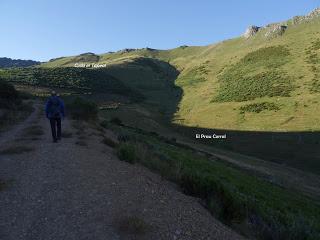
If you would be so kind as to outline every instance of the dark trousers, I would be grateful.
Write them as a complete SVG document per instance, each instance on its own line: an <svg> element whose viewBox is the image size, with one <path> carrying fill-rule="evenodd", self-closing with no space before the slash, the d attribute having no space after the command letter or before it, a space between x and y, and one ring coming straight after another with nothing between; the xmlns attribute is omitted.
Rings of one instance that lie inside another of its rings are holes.
<svg viewBox="0 0 320 240"><path fill-rule="evenodd" d="M52 134L53 140L55 141L59 139L61 139L61 118L50 118L50 122Z"/></svg>

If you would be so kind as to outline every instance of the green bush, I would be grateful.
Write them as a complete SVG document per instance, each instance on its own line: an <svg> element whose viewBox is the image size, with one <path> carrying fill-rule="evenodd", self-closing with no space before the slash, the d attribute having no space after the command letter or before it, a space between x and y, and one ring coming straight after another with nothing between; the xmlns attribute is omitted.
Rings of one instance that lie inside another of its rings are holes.
<svg viewBox="0 0 320 240"><path fill-rule="evenodd" d="M15 89L14 86L8 83L3 80L0 79L0 98L9 99L14 99L18 98L18 93Z"/></svg>
<svg viewBox="0 0 320 240"><path fill-rule="evenodd" d="M73 119L88 120L96 119L97 118L98 110L97 104L93 102L85 99L84 98L76 97L72 102L67 105L67 110L70 114Z"/></svg>
<svg viewBox="0 0 320 240"><path fill-rule="evenodd" d="M122 121L118 118L117 117L113 117L110 121L112 123L118 125L122 125Z"/></svg>
<svg viewBox="0 0 320 240"><path fill-rule="evenodd" d="M21 100L19 96L19 94L14 87L14 86L0 79L0 108L10 109L11 108L15 108L16 105L20 105L21 104Z"/></svg>
<svg viewBox="0 0 320 240"><path fill-rule="evenodd" d="M134 163L135 163L138 157L137 158L136 150L133 144L127 143L124 143L120 144L117 150L117 154L120 160L128 162L133 164Z"/></svg>

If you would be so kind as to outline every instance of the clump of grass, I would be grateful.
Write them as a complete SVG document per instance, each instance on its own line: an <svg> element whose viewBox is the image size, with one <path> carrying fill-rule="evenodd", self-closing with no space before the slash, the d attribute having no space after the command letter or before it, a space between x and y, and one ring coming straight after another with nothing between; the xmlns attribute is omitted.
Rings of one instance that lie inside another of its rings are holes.
<svg viewBox="0 0 320 240"><path fill-rule="evenodd" d="M142 235L146 233L150 227L143 219L136 216L129 216L125 217L121 217L120 219L116 219L115 221L116 227L119 233L121 234L138 235Z"/></svg>
<svg viewBox="0 0 320 240"><path fill-rule="evenodd" d="M267 102L264 102L260 103L256 103L245 105L241 107L240 108L240 113L250 112L255 113L259 113L263 111L276 111L280 110L280 107L277 105L273 103Z"/></svg>
<svg viewBox="0 0 320 240"><path fill-rule="evenodd" d="M7 186L6 182L4 182L4 181L0 179L0 191L4 190Z"/></svg>
<svg viewBox="0 0 320 240"><path fill-rule="evenodd" d="M73 135L72 132L64 131L61 133L61 137L64 138L72 138Z"/></svg>
<svg viewBox="0 0 320 240"><path fill-rule="evenodd" d="M277 96L288 97L295 88L293 84L293 79L278 68L289 61L290 53L288 49L282 46L278 46L276 47L269 47L260 49L247 55L237 63L226 69L218 76L220 83L220 89L218 95L211 101L216 102L225 102L234 101L238 102L252 100L263 97L273 97Z"/></svg>
<svg viewBox="0 0 320 240"><path fill-rule="evenodd" d="M87 142L80 140L79 140L75 142L76 145L83 146L88 146Z"/></svg>
<svg viewBox="0 0 320 240"><path fill-rule="evenodd" d="M42 139L38 137L22 137L20 138L15 139L16 142L27 141L37 141Z"/></svg>
<svg viewBox="0 0 320 240"><path fill-rule="evenodd" d="M87 139L87 135L81 134L78 135L78 140L83 140Z"/></svg>
<svg viewBox="0 0 320 240"><path fill-rule="evenodd" d="M119 118L115 117L111 119L110 122L111 123L118 125L122 125L122 122Z"/></svg>
<svg viewBox="0 0 320 240"><path fill-rule="evenodd" d="M102 143L111 147L114 148L118 146L118 143L113 140L110 138L104 136L103 141L102 139Z"/></svg>
<svg viewBox="0 0 320 240"><path fill-rule="evenodd" d="M43 135L44 133L44 132L41 127L41 126L34 125L32 126L31 126L27 128L25 128L23 132L25 136L30 136L30 137Z"/></svg>
<svg viewBox="0 0 320 240"><path fill-rule="evenodd" d="M109 121L105 120L104 120L100 122L100 126L103 128L108 128L110 124Z"/></svg>
<svg viewBox="0 0 320 240"><path fill-rule="evenodd" d="M9 155L16 154L20 154L33 151L34 149L34 148L26 146L11 146L2 150L0 150L0 154Z"/></svg>

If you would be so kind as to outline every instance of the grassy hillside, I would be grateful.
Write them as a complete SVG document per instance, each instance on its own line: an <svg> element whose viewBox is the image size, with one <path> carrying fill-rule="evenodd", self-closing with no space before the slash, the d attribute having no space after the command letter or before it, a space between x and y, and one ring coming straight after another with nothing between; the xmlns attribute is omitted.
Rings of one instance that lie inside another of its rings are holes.
<svg viewBox="0 0 320 240"><path fill-rule="evenodd" d="M117 152L120 159L131 163L138 163L160 174L166 179L176 182L186 194L192 195L203 199L206 206L215 217L252 239L317 239L319 235L319 207L317 202L293 191L289 191L264 180L250 173L234 168L214 157L202 154L189 147L179 144L173 139L162 138L153 132L143 131L122 125L117 125L105 120L101 125L109 128L116 132L120 141Z"/></svg>
<svg viewBox="0 0 320 240"><path fill-rule="evenodd" d="M183 46L170 50L139 49L122 51L84 58L83 56L68 57L42 64L41 67L61 67L72 66L79 62L107 64L107 71L123 81L125 85L133 87L143 92L152 103L166 108L177 109L172 122L184 125L220 129L274 131L312 131L320 129L320 116L313 113L320 111L320 79L319 54L320 44L320 20L318 16L311 20L294 25L292 20L287 21L288 28L282 36L264 37L271 28L264 28L254 36L248 39L242 37L203 47L193 47ZM175 82L177 88L158 87L165 84L166 79L172 81L177 74L165 74L166 71L172 72L173 67L180 73ZM164 74L157 74L158 65L164 70ZM163 105L164 96L170 96L169 101ZM173 88L174 94L167 94ZM179 99L174 99L174 95Z"/></svg>

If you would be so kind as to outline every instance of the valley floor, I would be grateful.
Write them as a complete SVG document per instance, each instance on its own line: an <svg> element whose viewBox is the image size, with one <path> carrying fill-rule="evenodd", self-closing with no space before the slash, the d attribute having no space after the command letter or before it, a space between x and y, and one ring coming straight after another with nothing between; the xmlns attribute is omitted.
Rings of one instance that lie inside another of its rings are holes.
<svg viewBox="0 0 320 240"><path fill-rule="evenodd" d="M0 135L0 212L0 239L4 240L33 239L69 239L171 239L243 239L239 235L212 217L208 211L201 205L199 200L185 195L179 191L175 185L166 181L142 167L119 161L111 148L101 143L103 136L107 135L112 138L112 133L102 129L95 129L83 123L76 122L66 119L63 123L64 138L58 144L52 143L48 123L42 113L42 106L38 105L35 111L27 120L8 132Z"/></svg>

